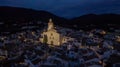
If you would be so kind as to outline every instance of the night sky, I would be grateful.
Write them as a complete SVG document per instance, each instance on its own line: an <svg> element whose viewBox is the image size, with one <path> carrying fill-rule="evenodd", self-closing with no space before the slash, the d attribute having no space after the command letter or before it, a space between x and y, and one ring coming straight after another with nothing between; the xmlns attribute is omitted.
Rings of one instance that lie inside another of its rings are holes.
<svg viewBox="0 0 120 67"><path fill-rule="evenodd" d="M120 0L0 0L0 6L11 6L18 7L31 8L37 10L43 10L48 11L59 16L69 18L80 16L86 14L94 13L97 14L109 13L113 13L120 14Z"/></svg>

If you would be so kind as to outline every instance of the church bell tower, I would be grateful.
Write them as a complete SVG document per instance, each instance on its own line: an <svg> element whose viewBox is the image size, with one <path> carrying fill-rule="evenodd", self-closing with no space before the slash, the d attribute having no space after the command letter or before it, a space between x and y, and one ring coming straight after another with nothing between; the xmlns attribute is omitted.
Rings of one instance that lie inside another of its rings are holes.
<svg viewBox="0 0 120 67"><path fill-rule="evenodd" d="M54 25L52 19L50 17L48 24L48 31L51 30L55 29L54 28Z"/></svg>

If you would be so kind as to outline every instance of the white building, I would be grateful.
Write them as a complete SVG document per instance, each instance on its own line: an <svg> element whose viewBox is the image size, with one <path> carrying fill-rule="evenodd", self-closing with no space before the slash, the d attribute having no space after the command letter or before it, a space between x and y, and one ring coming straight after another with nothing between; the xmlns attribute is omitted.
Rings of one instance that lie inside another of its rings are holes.
<svg viewBox="0 0 120 67"><path fill-rule="evenodd" d="M57 30L56 30L52 21L52 19L49 19L48 26L47 30L45 31L41 34L42 38L40 38L40 40L42 43L46 43L52 45L58 46L62 44L68 42L66 41L73 39L69 37L66 37L63 33L62 31L61 33Z"/></svg>

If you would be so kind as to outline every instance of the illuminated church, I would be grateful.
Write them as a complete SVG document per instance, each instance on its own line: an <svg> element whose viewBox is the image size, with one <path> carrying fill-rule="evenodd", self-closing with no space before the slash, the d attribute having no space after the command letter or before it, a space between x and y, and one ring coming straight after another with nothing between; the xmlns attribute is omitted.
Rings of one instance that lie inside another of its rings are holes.
<svg viewBox="0 0 120 67"><path fill-rule="evenodd" d="M40 41L43 43L45 43L56 46L60 46L62 44L67 42L68 41L68 37L64 36L64 34L60 33L58 29L57 31L56 28L54 26L52 19L49 19L48 26L47 30L45 31L41 34L42 38L40 38Z"/></svg>

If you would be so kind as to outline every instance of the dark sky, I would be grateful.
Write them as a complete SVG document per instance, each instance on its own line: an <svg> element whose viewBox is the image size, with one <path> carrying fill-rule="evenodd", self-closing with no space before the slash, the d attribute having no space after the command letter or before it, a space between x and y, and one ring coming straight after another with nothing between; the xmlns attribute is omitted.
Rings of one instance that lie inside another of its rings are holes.
<svg viewBox="0 0 120 67"><path fill-rule="evenodd" d="M59 16L70 18L80 16L86 14L94 13L98 14L107 13L113 13L120 14L120 0L0 0L0 6L10 6L19 7L30 8L38 10L43 10L48 11L55 14Z"/></svg>

